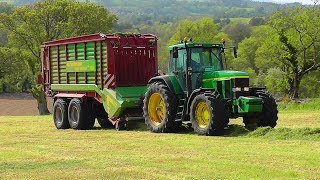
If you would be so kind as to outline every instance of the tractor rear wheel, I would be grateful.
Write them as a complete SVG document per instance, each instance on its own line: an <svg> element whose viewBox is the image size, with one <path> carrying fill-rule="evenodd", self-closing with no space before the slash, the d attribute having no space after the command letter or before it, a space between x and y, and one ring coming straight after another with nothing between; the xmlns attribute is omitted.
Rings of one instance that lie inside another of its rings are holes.
<svg viewBox="0 0 320 180"><path fill-rule="evenodd" d="M212 96L207 96L204 94L198 94L193 100L191 106L190 118L194 131L200 135L218 135L224 128L228 124L229 120L226 113L225 109L225 105L223 101L222 100Z"/></svg>
<svg viewBox="0 0 320 180"><path fill-rule="evenodd" d="M70 126L68 120L68 106L66 101L62 99L57 99L54 104L53 109L53 117L54 123L57 129L66 129L70 128Z"/></svg>
<svg viewBox="0 0 320 180"><path fill-rule="evenodd" d="M144 116L146 125L148 126L151 132L159 133L162 132L171 132L175 131L175 120L177 108L177 102L176 98L172 92L168 88L165 84L160 82L152 83L149 88L145 94L145 97L143 103L144 104L143 109Z"/></svg>
<svg viewBox="0 0 320 180"><path fill-rule="evenodd" d="M83 102L76 98L75 98L70 101L68 109L68 117L71 128L76 129L83 130L92 129L93 127L95 118L94 118L90 104L90 103Z"/></svg>
<svg viewBox="0 0 320 180"><path fill-rule="evenodd" d="M262 112L251 116L245 116L243 117L243 121L246 127L248 128L263 127L269 126L273 128L277 125L278 116L276 115L278 114L277 105L274 98L269 94L265 92L259 91L261 92L256 92L254 95L263 99L263 105Z"/></svg>

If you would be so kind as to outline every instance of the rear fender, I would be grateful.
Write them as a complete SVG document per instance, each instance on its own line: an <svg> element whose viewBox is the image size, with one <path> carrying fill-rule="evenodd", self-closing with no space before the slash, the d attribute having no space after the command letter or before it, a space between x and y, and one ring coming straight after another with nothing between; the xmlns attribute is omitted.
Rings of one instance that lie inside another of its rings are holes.
<svg viewBox="0 0 320 180"><path fill-rule="evenodd" d="M86 94L73 94L63 93L59 93L57 94L53 97L54 99L54 103L58 98L67 99L77 98L80 99L82 101L86 100L87 96L86 98Z"/></svg>
<svg viewBox="0 0 320 180"><path fill-rule="evenodd" d="M164 83L169 89L171 92L177 95L179 95L183 94L183 91L178 81L175 76L165 75L161 76L157 76L150 79L148 83L151 84L151 83L160 82Z"/></svg>

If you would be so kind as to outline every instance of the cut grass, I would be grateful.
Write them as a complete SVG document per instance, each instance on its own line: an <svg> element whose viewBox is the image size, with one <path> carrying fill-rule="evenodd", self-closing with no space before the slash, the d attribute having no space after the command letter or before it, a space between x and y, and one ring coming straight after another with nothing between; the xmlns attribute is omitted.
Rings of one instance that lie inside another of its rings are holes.
<svg viewBox="0 0 320 180"><path fill-rule="evenodd" d="M218 179L279 178L284 179L299 178L320 179L320 157L319 120L320 112L315 113L311 116L307 113L298 112L299 118L291 120L290 116L284 112L279 114L279 128L272 130L268 128L260 128L254 131L249 131L238 125L232 125L223 137L212 137L200 136L186 131L182 134L156 134L146 131L145 126L140 123L129 123L129 131L104 130L99 128L88 131L62 130L56 130L53 124L51 116L32 116L24 117L0 116L0 178L57 179L78 178L82 179L93 178L124 179L212 179ZM304 126L302 117L313 118L308 120L308 124ZM291 121L290 129L284 128ZM307 128L310 124L315 128Z"/></svg>

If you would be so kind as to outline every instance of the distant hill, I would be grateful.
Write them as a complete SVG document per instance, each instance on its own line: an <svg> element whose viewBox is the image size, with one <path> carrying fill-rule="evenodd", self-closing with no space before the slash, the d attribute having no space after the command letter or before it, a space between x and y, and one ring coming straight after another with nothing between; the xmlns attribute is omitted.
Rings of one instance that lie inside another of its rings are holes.
<svg viewBox="0 0 320 180"><path fill-rule="evenodd" d="M242 18L263 17L268 15L275 11L285 7L284 5L268 2L262 2L247 0L86 0L103 5L111 11L115 13L119 16L119 21L122 26L120 29L129 29L136 26L140 26L141 24L150 25L156 22L161 23L175 22L178 20L188 18L208 16L215 19L238 18ZM17 6L28 4L33 4L39 0L7 0L8 3L12 3ZM0 1L6 1L6 0L0 0Z"/></svg>
<svg viewBox="0 0 320 180"><path fill-rule="evenodd" d="M210 16L219 18L234 17L248 17L263 16L278 9L281 5L273 3L267 2L260 2L248 0L80 0L83 1L87 1L96 3L101 4L105 6L120 15L126 15L128 14L136 16L145 15L151 16L174 17L197 16ZM40 0L0 0L0 2L6 2L11 3L18 6L29 4L33 4Z"/></svg>

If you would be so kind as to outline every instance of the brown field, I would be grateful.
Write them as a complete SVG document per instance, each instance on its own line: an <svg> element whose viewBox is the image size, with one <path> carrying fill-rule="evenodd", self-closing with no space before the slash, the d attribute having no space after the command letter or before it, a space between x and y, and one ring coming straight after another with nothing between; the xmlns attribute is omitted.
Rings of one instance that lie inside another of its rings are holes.
<svg viewBox="0 0 320 180"><path fill-rule="evenodd" d="M16 94L0 94L0 116L27 116L38 115L37 103L35 99L33 98L31 94L21 93L18 94L14 93ZM48 107L50 112L51 112L52 106L52 99L48 97Z"/></svg>

